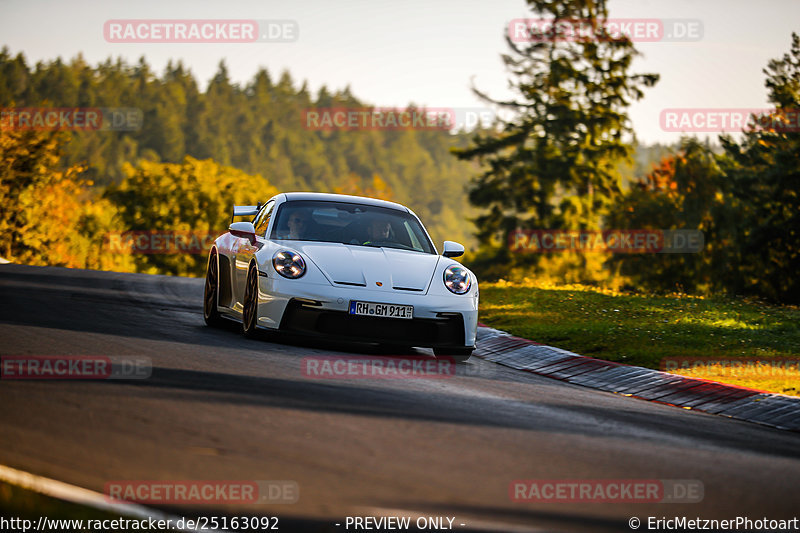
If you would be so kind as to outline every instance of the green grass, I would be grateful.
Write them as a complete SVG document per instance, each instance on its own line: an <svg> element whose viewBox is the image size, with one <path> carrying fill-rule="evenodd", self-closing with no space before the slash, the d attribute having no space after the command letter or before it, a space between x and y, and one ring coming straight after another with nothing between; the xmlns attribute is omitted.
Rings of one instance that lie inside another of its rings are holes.
<svg viewBox="0 0 800 533"><path fill-rule="evenodd" d="M782 357L800 359L800 310L796 307L777 307L743 299L690 297L685 295L657 296L622 294L582 286L538 287L531 283L500 282L481 284L480 322L511 334L597 358L658 369L664 358L774 359ZM782 369L777 372L735 372L710 368L706 370L680 373L786 394L800 395L800 372Z"/></svg>

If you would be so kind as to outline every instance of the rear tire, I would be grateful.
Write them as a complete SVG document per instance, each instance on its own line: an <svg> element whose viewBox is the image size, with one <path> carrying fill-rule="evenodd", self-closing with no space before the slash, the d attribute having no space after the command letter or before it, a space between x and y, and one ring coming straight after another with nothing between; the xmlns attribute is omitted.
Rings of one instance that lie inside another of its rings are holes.
<svg viewBox="0 0 800 533"><path fill-rule="evenodd" d="M249 338L255 338L258 332L257 328L258 306L258 273L256 267L252 266L249 269L245 288L244 303L242 317L242 331L245 336Z"/></svg>
<svg viewBox="0 0 800 533"><path fill-rule="evenodd" d="M211 327L217 327L221 326L224 320L220 314L218 309L219 277L218 260L216 251L214 250L209 255L204 291L204 320L207 325Z"/></svg>

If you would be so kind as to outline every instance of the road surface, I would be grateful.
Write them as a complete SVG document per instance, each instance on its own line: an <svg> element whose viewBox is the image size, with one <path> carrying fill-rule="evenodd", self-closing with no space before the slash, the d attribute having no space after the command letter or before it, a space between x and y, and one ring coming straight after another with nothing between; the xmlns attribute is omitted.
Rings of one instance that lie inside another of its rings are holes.
<svg viewBox="0 0 800 533"><path fill-rule="evenodd" d="M629 531L629 517L755 518L788 519L800 514L800 434L591 390L506 368L474 357L449 378L324 380L303 376L302 359L310 355L372 354L370 347L334 346L283 338L245 339L236 328L210 329L202 321L202 280L0 264L0 355L81 355L146 357L152 361L152 377L140 380L3 380L0 384L0 464L103 492L107 482L121 480L293 480L301 491L298 503L281 505L195 506L153 505L180 512L279 515L283 530L343 531L346 516L455 516L455 530ZM508 489L513 480L620 480L696 480L703 485L702 501L695 503L611 503L513 502Z"/></svg>

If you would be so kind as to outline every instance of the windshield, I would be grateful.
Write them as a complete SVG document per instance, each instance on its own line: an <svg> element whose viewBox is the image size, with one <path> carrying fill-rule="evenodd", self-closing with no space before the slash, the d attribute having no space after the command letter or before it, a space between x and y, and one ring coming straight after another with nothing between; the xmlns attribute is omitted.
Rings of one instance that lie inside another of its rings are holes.
<svg viewBox="0 0 800 533"><path fill-rule="evenodd" d="M280 206L270 238L274 240L289 240L330 242L361 246L382 247L416 251L425 253L436 254L433 246L418 220L409 213L393 209L362 204L330 201L304 201L288 201Z"/></svg>

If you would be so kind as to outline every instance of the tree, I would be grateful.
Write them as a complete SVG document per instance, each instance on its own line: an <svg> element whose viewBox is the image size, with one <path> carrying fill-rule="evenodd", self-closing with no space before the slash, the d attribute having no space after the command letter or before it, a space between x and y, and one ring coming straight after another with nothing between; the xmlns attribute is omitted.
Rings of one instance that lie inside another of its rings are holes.
<svg viewBox="0 0 800 533"><path fill-rule="evenodd" d="M5 48L0 54L0 107L52 106L61 107L92 104L99 107L139 109L143 121L138 129L62 132L69 140L61 144L63 154L58 168L87 167L82 176L91 180L100 195L103 187L120 183L127 178L126 163L137 168L142 160L180 164L186 155L202 160L210 159L250 174L261 174L281 190L349 191L355 194L390 196L416 210L438 243L443 239L460 240L469 247L473 241L465 217L471 214L464 186L474 165L454 159L448 151L452 145L466 146L467 135L441 131L328 130L316 131L303 123L304 110L318 108L366 109L372 106L355 98L349 88L333 91L323 87L314 99L305 82L297 83L287 71L274 78L263 68L242 87L232 81L223 62L205 91L200 91L193 74L179 62L170 62L161 76L154 72L143 58L131 65L117 57L89 69L82 58L37 64L35 72L30 72L22 55L12 56ZM377 174L382 183L373 181Z"/></svg>
<svg viewBox="0 0 800 533"><path fill-rule="evenodd" d="M704 236L704 248L696 253L667 253L654 256L648 254L618 254L609 258L608 264L619 267L619 273L632 279L639 288L656 291L703 292L725 291L736 274L736 207L730 195L730 184L720 167L720 159L709 147L693 138L683 138L677 152L666 157L642 179L635 183L615 204L607 218L608 227L624 229L679 230L700 230Z"/></svg>
<svg viewBox="0 0 800 533"><path fill-rule="evenodd" d="M512 100L497 101L475 88L476 95L512 116L500 121L495 131L475 136L471 145L453 152L459 159L479 161L485 169L471 184L469 200L485 211L475 219L484 257L493 265L520 264L521 259L512 259L506 245L509 233L517 228L551 228L596 229L611 202L620 192L619 160L629 157L631 131L626 107L643 96L642 88L652 86L659 80L656 74L629 74L631 61L639 54L626 36L611 36L603 30L608 14L605 0L528 0L532 14L552 21L551 29L543 33L531 30L528 42L520 43L506 37L510 53L501 56L511 76L510 87L516 94ZM567 34L575 24L590 25L593 35L572 37Z"/></svg>
<svg viewBox="0 0 800 533"><path fill-rule="evenodd" d="M137 167L126 166L127 178L118 186L109 187L105 195L119 210L126 229L136 232L159 232L167 238L163 240L164 252L175 250L182 253L153 253L134 255L137 268L141 272L181 275L203 275L207 249L191 250L197 253L184 253L176 247L168 249L170 236L175 236L174 242L198 241L204 247L215 237L226 232L233 204L253 205L257 202L266 200L278 192L272 184L260 175L249 175L237 169L220 165L212 160L198 160L187 156L181 164L141 161ZM157 248L149 252L162 252Z"/></svg>
<svg viewBox="0 0 800 533"><path fill-rule="evenodd" d="M733 194L742 207L739 222L742 229L739 244L742 259L739 268L741 278L736 289L742 292L755 293L774 300L795 303L800 302L800 228L800 134L797 117L800 112L800 36L793 33L790 52L778 59L771 60L764 71L769 100L775 106L775 110L757 118L755 126L744 132L741 143L726 135L720 139L730 160L726 169L733 188Z"/></svg>
<svg viewBox="0 0 800 533"><path fill-rule="evenodd" d="M129 257L106 255L102 245L105 234L120 228L114 207L87 188L92 184L79 177L84 168L76 165L60 171L60 147L66 137L49 132L7 130L0 128L0 220L0 254L9 260L26 264L121 270L130 270L133 265Z"/></svg>
<svg viewBox="0 0 800 533"><path fill-rule="evenodd" d="M8 49L5 45L0 52L0 102L8 103L22 101L30 90L30 80L31 76L23 54L19 53L16 57L12 59Z"/></svg>

